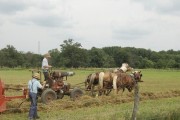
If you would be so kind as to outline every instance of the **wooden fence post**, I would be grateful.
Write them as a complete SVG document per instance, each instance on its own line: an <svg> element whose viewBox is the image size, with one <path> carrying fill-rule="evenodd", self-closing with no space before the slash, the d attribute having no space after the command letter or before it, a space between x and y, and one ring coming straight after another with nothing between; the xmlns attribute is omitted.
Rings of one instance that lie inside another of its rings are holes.
<svg viewBox="0 0 180 120"><path fill-rule="evenodd" d="M135 85L134 94L134 106L132 114L131 120L136 120L136 116L138 111L139 97L139 90L138 81Z"/></svg>

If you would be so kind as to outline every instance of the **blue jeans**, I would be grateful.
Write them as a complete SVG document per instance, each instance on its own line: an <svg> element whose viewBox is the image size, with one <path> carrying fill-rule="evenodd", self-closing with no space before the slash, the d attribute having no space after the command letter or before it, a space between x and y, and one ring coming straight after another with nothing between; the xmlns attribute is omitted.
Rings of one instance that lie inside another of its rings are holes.
<svg viewBox="0 0 180 120"><path fill-rule="evenodd" d="M43 72L44 76L44 81L48 81L49 77L49 75L48 70L47 72Z"/></svg>
<svg viewBox="0 0 180 120"><path fill-rule="evenodd" d="M49 84L50 89L51 88L53 83L52 79L50 77L49 72L43 72L44 76L45 79L43 80L46 81L46 84Z"/></svg>
<svg viewBox="0 0 180 120"><path fill-rule="evenodd" d="M29 118L32 119L36 117L37 115L37 94L35 93L30 92L29 95L31 103L29 113Z"/></svg>

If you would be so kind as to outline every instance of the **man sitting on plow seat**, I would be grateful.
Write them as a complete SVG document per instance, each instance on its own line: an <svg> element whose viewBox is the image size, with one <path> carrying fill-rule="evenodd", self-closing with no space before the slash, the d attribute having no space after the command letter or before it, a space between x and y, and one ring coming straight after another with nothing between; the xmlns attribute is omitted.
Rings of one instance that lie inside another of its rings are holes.
<svg viewBox="0 0 180 120"><path fill-rule="evenodd" d="M44 58L42 62L42 69L44 76L44 83L42 84L49 84L49 88L50 87L52 86L52 82L53 82L51 78L50 77L49 72L49 68L53 67L52 66L48 64L48 59L51 58L50 54L48 53L47 52L44 56Z"/></svg>

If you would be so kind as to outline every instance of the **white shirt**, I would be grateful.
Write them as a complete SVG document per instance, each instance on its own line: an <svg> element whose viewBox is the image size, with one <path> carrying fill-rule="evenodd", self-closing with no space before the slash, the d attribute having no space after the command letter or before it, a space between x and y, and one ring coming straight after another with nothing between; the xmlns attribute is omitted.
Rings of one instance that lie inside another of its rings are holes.
<svg viewBox="0 0 180 120"><path fill-rule="evenodd" d="M37 93L38 89L38 88L42 88L42 86L38 80L34 78L31 80L29 80L28 84L28 88L30 92Z"/></svg>
<svg viewBox="0 0 180 120"><path fill-rule="evenodd" d="M45 69L48 70L48 67L46 68L43 67L45 66L49 66L48 63L48 62L47 58L44 58L42 62L42 69L45 70Z"/></svg>

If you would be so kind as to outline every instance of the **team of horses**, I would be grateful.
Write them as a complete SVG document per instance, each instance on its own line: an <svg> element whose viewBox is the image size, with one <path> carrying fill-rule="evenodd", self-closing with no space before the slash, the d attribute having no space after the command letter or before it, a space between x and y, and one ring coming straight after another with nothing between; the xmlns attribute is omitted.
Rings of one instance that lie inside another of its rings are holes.
<svg viewBox="0 0 180 120"><path fill-rule="evenodd" d="M118 94L119 90L123 89L122 90L122 94L126 88L130 93L132 91L134 87L137 82L144 82L141 79L142 75L141 71L134 71L134 69L130 67L127 63L123 63L121 67L119 69L115 69L110 71L103 72L99 72L93 73L87 76L87 78L85 80L85 88L86 90L90 90L92 95L94 95L94 89L96 85L98 88L98 94L101 95L103 94L108 95L113 89L115 94ZM128 72L131 71L131 73Z"/></svg>

